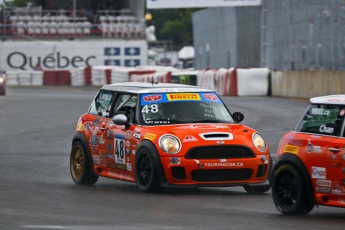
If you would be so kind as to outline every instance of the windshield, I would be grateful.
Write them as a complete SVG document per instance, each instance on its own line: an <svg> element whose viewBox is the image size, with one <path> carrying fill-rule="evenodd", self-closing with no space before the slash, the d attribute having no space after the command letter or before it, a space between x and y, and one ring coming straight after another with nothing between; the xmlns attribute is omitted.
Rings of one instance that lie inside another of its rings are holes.
<svg viewBox="0 0 345 230"><path fill-rule="evenodd" d="M216 93L162 93L160 94L145 94L141 95L140 112L141 110L141 123L148 125L157 125L189 123L232 123L234 122L229 112Z"/></svg>
<svg viewBox="0 0 345 230"><path fill-rule="evenodd" d="M311 105L308 109L305 114L295 128L296 131L311 133L319 134L332 135L339 136L342 128L342 121L345 114L345 109L343 106L335 105Z"/></svg>

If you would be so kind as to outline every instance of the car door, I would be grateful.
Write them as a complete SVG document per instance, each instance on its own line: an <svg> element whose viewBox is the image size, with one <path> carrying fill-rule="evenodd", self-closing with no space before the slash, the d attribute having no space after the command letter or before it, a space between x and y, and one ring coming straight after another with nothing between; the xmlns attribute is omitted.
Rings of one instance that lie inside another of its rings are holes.
<svg viewBox="0 0 345 230"><path fill-rule="evenodd" d="M345 140L344 125L345 107L339 106L334 106L336 110L337 117L336 118L335 127L334 125L335 138L331 141L329 143L327 151L327 177L331 186L331 193L335 195L345 195Z"/></svg>
<svg viewBox="0 0 345 230"><path fill-rule="evenodd" d="M104 90L100 90L99 94L95 98L91 104L89 108L88 115L84 116L85 120L83 123L86 131L86 136L89 142L90 152L94 165L107 166L107 147L105 144L105 137L106 139L105 128L113 123L109 117L110 110L114 100L116 96L116 92Z"/></svg>
<svg viewBox="0 0 345 230"><path fill-rule="evenodd" d="M126 129L125 125L117 125L113 124L105 126L106 140L105 138L107 149L107 156L112 159L107 162L108 171L109 169L112 174L111 176L118 179L130 181L134 181L133 167L134 163L134 155L136 147L136 143L133 139L133 131L135 128L137 123L136 116L137 99L137 95L123 93L118 95L114 104L113 108L113 112L111 114L112 117L118 114L123 114L127 116L131 125L129 129Z"/></svg>

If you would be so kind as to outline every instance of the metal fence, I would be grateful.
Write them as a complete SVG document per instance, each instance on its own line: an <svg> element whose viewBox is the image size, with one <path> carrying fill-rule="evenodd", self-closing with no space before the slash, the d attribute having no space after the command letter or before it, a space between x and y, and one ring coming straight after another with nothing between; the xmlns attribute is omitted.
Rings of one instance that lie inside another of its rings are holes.
<svg viewBox="0 0 345 230"><path fill-rule="evenodd" d="M194 35L194 46L196 50L196 68L215 68L240 66L257 67L266 67L279 70L308 70L312 69L345 70L345 2L341 0L262 0L262 5L258 7L212 8L197 12L193 15Z"/></svg>

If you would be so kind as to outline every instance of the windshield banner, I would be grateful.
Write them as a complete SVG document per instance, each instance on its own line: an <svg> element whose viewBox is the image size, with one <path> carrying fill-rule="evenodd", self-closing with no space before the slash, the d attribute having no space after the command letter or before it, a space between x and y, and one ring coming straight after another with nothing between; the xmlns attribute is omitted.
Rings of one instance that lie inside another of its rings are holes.
<svg viewBox="0 0 345 230"><path fill-rule="evenodd" d="M219 98L216 93L171 93L167 94L143 94L141 97L141 106L149 104L165 103L172 102L178 102L176 101L183 102L189 102L191 101L198 102L218 103L220 104L221 102Z"/></svg>

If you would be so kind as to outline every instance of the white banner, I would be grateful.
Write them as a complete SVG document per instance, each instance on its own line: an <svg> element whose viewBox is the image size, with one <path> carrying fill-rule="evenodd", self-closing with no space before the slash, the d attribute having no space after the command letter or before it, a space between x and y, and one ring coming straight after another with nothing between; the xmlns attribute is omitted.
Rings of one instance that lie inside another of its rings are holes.
<svg viewBox="0 0 345 230"><path fill-rule="evenodd" d="M226 7L243 6L257 6L261 5L261 0L147 0L147 8L150 9L157 9L162 8L160 9L169 8L194 8L215 7Z"/></svg>
<svg viewBox="0 0 345 230"><path fill-rule="evenodd" d="M131 66L147 65L147 45L146 41L114 41L106 40L102 41L98 40L96 41L55 41L51 42L35 41L10 41L0 42L0 67L4 70L30 70L42 68L44 70L52 70L65 69L70 70L85 66L104 65Z"/></svg>

